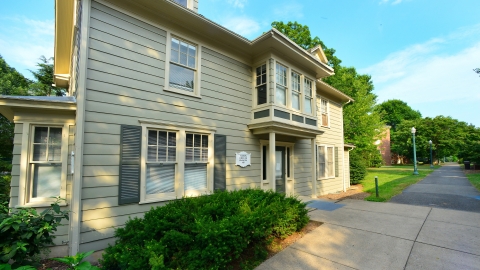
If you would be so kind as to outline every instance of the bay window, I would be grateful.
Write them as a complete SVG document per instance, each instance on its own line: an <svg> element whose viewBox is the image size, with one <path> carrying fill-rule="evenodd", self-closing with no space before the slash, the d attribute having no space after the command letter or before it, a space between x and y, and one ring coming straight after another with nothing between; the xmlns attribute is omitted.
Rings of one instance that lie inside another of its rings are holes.
<svg viewBox="0 0 480 270"><path fill-rule="evenodd" d="M291 100L292 104L292 108L296 110L300 110L300 86L301 78L300 74L296 73L297 72L293 72L291 73L292 87L292 94L291 92L292 97Z"/></svg>
<svg viewBox="0 0 480 270"><path fill-rule="evenodd" d="M267 103L267 80L266 67L266 63L261 66L256 68L256 88L257 94L256 92L257 98L257 105L263 104Z"/></svg>
<svg viewBox="0 0 480 270"><path fill-rule="evenodd" d="M287 68L284 66L278 63L276 63L276 96L275 94L276 99L276 103L279 104L286 106L287 80Z"/></svg>
<svg viewBox="0 0 480 270"><path fill-rule="evenodd" d="M313 81L312 81L308 79L304 79L304 93L305 97L304 102L304 112L308 114L312 114L312 109L313 85Z"/></svg>

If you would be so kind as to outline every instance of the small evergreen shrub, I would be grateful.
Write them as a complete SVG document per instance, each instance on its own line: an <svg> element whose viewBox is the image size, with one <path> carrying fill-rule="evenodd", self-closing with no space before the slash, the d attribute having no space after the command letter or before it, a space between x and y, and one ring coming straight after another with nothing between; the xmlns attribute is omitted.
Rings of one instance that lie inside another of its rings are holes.
<svg viewBox="0 0 480 270"><path fill-rule="evenodd" d="M254 260L260 260L265 258L267 254L265 247L274 236L283 238L302 228L308 223L309 219L305 205L297 199L273 192L254 189L225 192L219 192L209 195L173 201L162 207L153 208L145 214L144 218L135 218L127 221L124 228L117 229L115 233L117 239L114 245L107 248L100 263L104 269L226 269L232 261L237 260L247 248L254 250L255 256Z"/></svg>
<svg viewBox="0 0 480 270"><path fill-rule="evenodd" d="M361 182L359 181L362 181L366 175L367 171L367 167L363 158L359 153L355 151L351 151L350 154L350 183L353 184L357 184Z"/></svg>
<svg viewBox="0 0 480 270"><path fill-rule="evenodd" d="M13 267L24 265L31 265L36 263L37 258L46 247L53 244L54 234L63 219L68 219L68 211L62 211L58 204L62 199L58 198L56 202L39 214L32 208L22 208L20 209L8 208L8 201L0 204L0 263L8 263L10 259L14 261Z"/></svg>

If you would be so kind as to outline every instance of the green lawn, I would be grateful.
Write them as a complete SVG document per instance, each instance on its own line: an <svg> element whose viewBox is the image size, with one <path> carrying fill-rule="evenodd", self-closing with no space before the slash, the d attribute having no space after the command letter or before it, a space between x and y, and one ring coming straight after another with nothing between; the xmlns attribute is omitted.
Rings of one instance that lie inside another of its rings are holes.
<svg viewBox="0 0 480 270"><path fill-rule="evenodd" d="M371 201L387 201L394 196L401 193L408 186L416 183L422 179L433 171L429 165L419 165L418 168L419 175L413 175L413 165L408 166L404 165L399 166L386 166L379 168L370 168L367 170L367 174L365 178L361 183L363 186L363 191L372 194L364 200ZM375 176L378 176L379 196L377 199L375 192ZM435 166L435 168L439 168L441 166Z"/></svg>
<svg viewBox="0 0 480 270"><path fill-rule="evenodd" d="M480 173L468 173L466 175L469 180L476 189L480 191Z"/></svg>

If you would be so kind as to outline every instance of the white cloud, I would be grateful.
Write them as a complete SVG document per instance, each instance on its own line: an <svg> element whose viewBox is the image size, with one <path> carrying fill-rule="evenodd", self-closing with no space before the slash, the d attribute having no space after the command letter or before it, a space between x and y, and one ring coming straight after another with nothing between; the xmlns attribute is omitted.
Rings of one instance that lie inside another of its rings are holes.
<svg viewBox="0 0 480 270"><path fill-rule="evenodd" d="M379 102L391 99L400 99L406 102L415 109L419 109L424 116L449 115L463 121L469 119L467 112L478 111L478 104L480 100L480 78L471 70L480 66L478 59L480 59L480 24L468 28L464 28L444 37L434 38L423 43L410 46L403 50L390 54L382 61L364 69L360 69L358 73L366 73L371 75Z"/></svg>
<svg viewBox="0 0 480 270"><path fill-rule="evenodd" d="M304 6L299 3L293 2L289 2L287 3L278 5L273 11L275 16L277 20L280 19L285 19L302 18L303 16L303 7Z"/></svg>
<svg viewBox="0 0 480 270"><path fill-rule="evenodd" d="M23 17L15 17L11 18L2 18L0 23L5 26L0 29L0 53L7 63L15 68L26 76L31 77L31 76L27 69L36 69L36 64L40 56L43 55L48 58L53 56L54 30L54 22L50 20L41 21L28 19Z"/></svg>
<svg viewBox="0 0 480 270"><path fill-rule="evenodd" d="M227 2L237 8L245 8L243 7L247 4L248 0L227 0Z"/></svg>
<svg viewBox="0 0 480 270"><path fill-rule="evenodd" d="M248 38L252 35L257 33L260 29L260 27L259 23L254 20L247 17L232 17L225 20L222 24L222 25L231 30L239 34Z"/></svg>

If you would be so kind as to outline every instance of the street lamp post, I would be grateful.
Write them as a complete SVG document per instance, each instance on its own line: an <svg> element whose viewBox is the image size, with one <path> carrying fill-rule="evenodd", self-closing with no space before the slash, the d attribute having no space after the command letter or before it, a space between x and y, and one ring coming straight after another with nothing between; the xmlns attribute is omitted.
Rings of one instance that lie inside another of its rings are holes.
<svg viewBox="0 0 480 270"><path fill-rule="evenodd" d="M412 134L413 140L413 145L414 161L414 170L413 174L416 175L418 175L419 174L417 170L416 152L415 138L415 134L416 130L413 126L411 130Z"/></svg>
<svg viewBox="0 0 480 270"><path fill-rule="evenodd" d="M435 166L433 166L432 151L432 142L433 141L429 140L430 148L430 159L431 163L430 166L432 168Z"/></svg>

